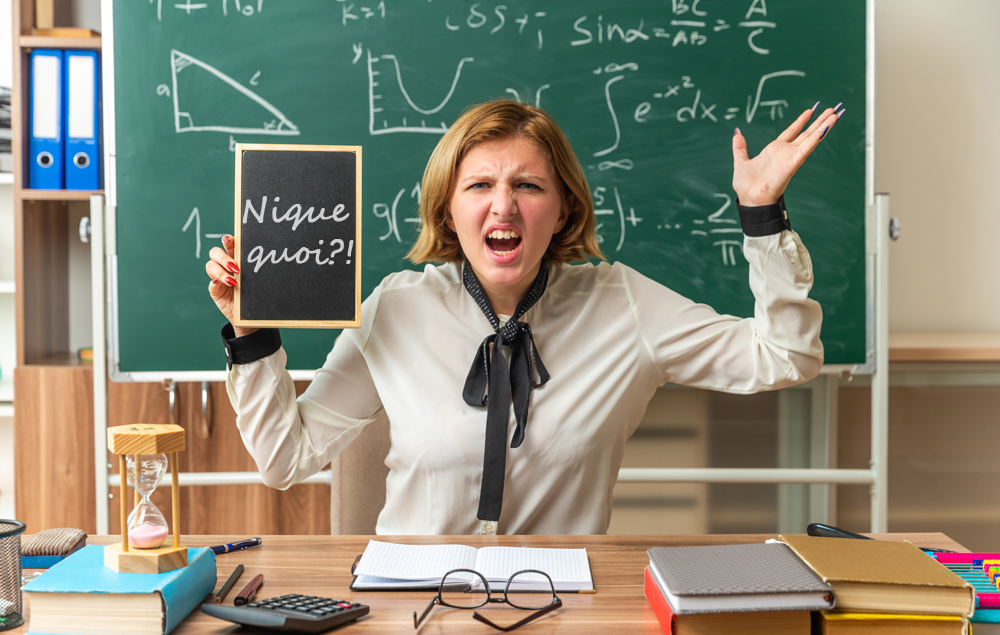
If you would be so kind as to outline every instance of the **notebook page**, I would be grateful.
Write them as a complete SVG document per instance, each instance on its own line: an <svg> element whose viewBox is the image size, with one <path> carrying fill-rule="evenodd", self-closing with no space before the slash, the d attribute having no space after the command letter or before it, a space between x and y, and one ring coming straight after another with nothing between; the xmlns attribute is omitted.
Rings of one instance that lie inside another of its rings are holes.
<svg viewBox="0 0 1000 635"><path fill-rule="evenodd" d="M355 570L355 575L404 580L433 580L440 581L444 574L453 569L466 568L474 568L476 556L476 548L460 545L406 545L370 540L362 557Z"/></svg>
<svg viewBox="0 0 1000 635"><path fill-rule="evenodd" d="M475 569L483 574L493 587L496 583L504 584L511 575L521 570L532 569L543 571L549 575L558 590L587 590L594 589L586 549L567 549L512 547L483 547L478 550ZM517 582L524 580L527 584L521 584L522 588L543 588L549 584L544 577L537 574L528 574L517 577Z"/></svg>

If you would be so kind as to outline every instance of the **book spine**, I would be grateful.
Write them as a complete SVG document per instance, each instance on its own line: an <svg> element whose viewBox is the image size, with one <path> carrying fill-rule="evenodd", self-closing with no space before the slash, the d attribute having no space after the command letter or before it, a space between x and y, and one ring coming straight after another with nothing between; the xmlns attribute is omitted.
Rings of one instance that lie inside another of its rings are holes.
<svg viewBox="0 0 1000 635"><path fill-rule="evenodd" d="M168 634L186 618L214 590L217 580L215 554L209 549L188 549L188 564L183 573L166 585L160 591L165 609L164 635Z"/></svg>
<svg viewBox="0 0 1000 635"><path fill-rule="evenodd" d="M676 635L676 617L660 591L648 566L644 573L644 594L662 630L665 635Z"/></svg>

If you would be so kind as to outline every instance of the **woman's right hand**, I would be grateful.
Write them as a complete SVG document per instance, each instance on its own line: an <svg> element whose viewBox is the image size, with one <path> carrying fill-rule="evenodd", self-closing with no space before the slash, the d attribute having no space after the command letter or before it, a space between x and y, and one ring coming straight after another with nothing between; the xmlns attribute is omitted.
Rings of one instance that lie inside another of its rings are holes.
<svg viewBox="0 0 1000 635"><path fill-rule="evenodd" d="M210 250L210 259L206 264L206 273L212 279L209 285L209 293L219 309L231 324L233 324L236 337L240 337L251 334L259 329L235 327L234 320L234 291L238 283L232 274L238 274L240 270L233 257L234 238L228 234L222 237L223 248L215 247Z"/></svg>

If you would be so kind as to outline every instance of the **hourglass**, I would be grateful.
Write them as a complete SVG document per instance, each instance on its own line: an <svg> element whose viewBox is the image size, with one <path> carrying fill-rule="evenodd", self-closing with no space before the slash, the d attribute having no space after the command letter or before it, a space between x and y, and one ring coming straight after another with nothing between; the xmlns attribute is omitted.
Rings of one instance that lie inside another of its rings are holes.
<svg viewBox="0 0 1000 635"><path fill-rule="evenodd" d="M113 453L119 455L121 482L121 543L105 547L105 566L118 572L137 573L161 573L187 566L187 549L179 544L179 526L180 522L177 453L185 448L185 429L175 425L147 424L134 424L108 428L108 448ZM168 533L166 520L150 499L167 467L168 453L172 480L172 512L173 540L171 546L161 546ZM128 514L127 484L132 484L141 498L132 513Z"/></svg>

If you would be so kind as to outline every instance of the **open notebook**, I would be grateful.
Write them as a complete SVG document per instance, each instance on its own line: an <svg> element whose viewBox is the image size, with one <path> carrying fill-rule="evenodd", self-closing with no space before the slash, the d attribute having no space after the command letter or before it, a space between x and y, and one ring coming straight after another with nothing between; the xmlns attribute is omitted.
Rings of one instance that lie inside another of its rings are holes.
<svg viewBox="0 0 1000 635"><path fill-rule="evenodd" d="M502 592L509 577L518 571L532 569L543 571L551 577L557 591L583 592L595 590L586 549L566 549L511 547L486 547L478 549L462 545L404 545L371 540L354 569L355 578L350 588L356 590L415 590L420 589L437 590L444 574L455 569L472 569L486 576L493 592ZM547 588L549 582L537 574L518 577L511 590L529 590ZM466 574L474 590L481 590L481 580L476 576Z"/></svg>

